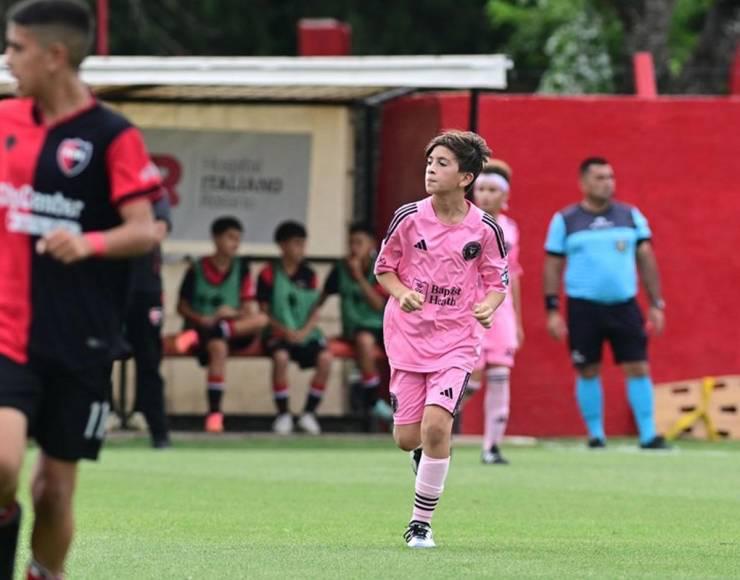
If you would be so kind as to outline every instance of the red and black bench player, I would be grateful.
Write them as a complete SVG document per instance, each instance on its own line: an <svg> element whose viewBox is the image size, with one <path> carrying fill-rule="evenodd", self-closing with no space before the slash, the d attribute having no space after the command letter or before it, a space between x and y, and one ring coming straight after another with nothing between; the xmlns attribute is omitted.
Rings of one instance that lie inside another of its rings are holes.
<svg viewBox="0 0 740 580"><path fill-rule="evenodd" d="M32 560L27 578L60 578L73 533L72 498L75 488L77 460L97 458L104 433L111 365L111 346L120 331L127 286L129 260L121 259L153 250L161 233L153 220L151 202L161 191L159 174L147 155L140 133L124 118L97 102L77 74L91 41L93 22L87 6L76 0L24 0L8 10L5 53L8 68L17 81L18 98L0 101L0 579L11 579L21 510L14 498L29 431L41 448L31 487L35 514L31 544Z"/></svg>

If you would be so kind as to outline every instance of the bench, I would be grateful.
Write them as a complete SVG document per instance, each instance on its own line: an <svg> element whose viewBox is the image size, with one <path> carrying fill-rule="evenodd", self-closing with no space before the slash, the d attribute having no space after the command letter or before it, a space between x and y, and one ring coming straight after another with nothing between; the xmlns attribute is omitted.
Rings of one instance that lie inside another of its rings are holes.
<svg viewBox="0 0 740 580"><path fill-rule="evenodd" d="M182 333L164 335L163 340L163 357L183 357L194 356L194 342L196 338L194 331L186 331ZM343 339L336 337L328 340L328 348L334 357L340 359L355 359L354 348L351 343ZM230 357L258 357L267 356L262 347L261 341L255 339L247 347L230 352ZM385 351L377 344L374 352L376 359L381 360L386 358Z"/></svg>

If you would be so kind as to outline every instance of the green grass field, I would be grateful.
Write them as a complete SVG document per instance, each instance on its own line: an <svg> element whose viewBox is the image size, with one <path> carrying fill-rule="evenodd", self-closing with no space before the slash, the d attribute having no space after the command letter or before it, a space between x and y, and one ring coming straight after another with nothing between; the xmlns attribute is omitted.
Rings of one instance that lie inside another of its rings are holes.
<svg viewBox="0 0 740 580"><path fill-rule="evenodd" d="M77 502L78 532L68 567L69 579L376 578L455 578L478 577L513 578L740 578L740 443L679 443L677 451L653 454L635 451L633 442L613 442L606 452L589 452L574 442L543 443L533 447L506 447L512 466L481 466L477 446L456 447L446 490L434 520L437 550L410 551L400 538L410 514L413 482L407 455L395 449L389 440L313 439L274 440L263 439L181 442L168 452L152 452L143 440L109 443L99 464L83 464ZM19 562L26 562L30 520L27 516ZM24 488L30 472L30 456L25 469Z"/></svg>

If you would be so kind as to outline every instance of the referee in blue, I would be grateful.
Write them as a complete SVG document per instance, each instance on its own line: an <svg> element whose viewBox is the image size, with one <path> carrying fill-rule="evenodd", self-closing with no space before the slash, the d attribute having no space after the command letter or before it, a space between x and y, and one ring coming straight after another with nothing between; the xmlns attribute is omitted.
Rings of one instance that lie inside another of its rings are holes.
<svg viewBox="0 0 740 580"><path fill-rule="evenodd" d="M647 358L647 332L642 312L636 300L638 271L649 299L648 326L656 335L661 333L665 325L664 308L656 259L651 246L651 232L646 219L636 207L614 201L615 183L614 171L606 158L590 157L581 162L580 183L583 200L556 213L550 223L545 246L544 288L548 333L559 341L567 336L571 358L577 372L576 395L579 408L589 434L589 448L601 448L607 444L603 423L603 394L600 372L603 342L609 341L616 362L621 365L626 377L628 399L639 431L640 446L644 449L667 449L666 441L655 431L653 389ZM560 312L559 293L563 271L567 308L567 326Z"/></svg>

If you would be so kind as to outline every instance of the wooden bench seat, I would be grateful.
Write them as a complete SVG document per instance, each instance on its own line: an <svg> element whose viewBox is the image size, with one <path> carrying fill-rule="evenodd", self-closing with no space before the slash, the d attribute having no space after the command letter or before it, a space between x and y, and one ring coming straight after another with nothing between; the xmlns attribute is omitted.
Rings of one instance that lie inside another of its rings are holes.
<svg viewBox="0 0 740 580"><path fill-rule="evenodd" d="M185 350L178 346L178 340L183 335L179 334L171 334L163 336L163 357L187 357L194 356L195 349L191 347ZM336 358L343 359L355 359L355 354L352 344L340 338L332 338L328 340L328 347L330 351ZM250 345L242 349L230 352L230 357L263 357L267 356L262 347L261 341L255 339ZM383 350L380 346L376 346L376 352L375 354L377 359L386 359L385 354Z"/></svg>

